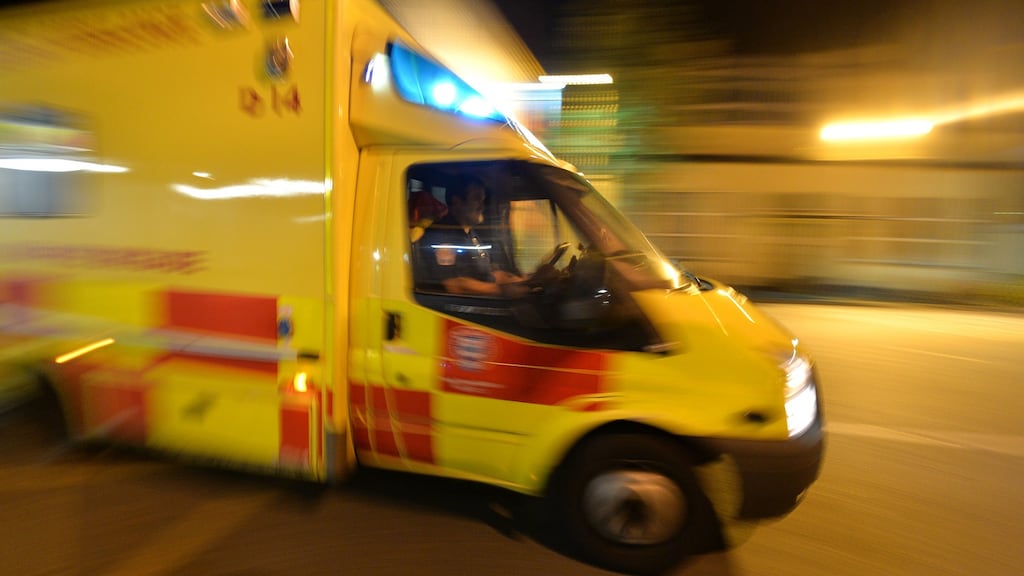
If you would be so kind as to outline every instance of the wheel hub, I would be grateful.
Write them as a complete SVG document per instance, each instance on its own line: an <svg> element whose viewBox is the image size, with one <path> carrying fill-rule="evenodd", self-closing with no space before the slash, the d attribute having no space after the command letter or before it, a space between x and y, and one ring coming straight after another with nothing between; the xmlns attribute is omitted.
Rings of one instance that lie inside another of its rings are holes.
<svg viewBox="0 0 1024 576"><path fill-rule="evenodd" d="M584 513L589 523L603 536L618 543L633 545L652 545L668 541L682 528L687 512L686 500L681 490L670 478L654 472L635 470L617 470L604 473L596 477L586 486L583 496Z"/></svg>

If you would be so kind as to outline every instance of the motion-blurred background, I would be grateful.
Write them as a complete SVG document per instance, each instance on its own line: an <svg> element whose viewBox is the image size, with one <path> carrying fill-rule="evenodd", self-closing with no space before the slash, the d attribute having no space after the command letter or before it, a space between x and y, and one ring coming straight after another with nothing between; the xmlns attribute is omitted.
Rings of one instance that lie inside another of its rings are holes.
<svg viewBox="0 0 1024 576"><path fill-rule="evenodd" d="M1013 0L920 0L841 2L797 0L586 0L384 0L384 4L438 57L504 102L558 155L575 164L670 256L698 272L764 295L843 296L962 303L1024 304L1024 65L1024 3Z"/></svg>

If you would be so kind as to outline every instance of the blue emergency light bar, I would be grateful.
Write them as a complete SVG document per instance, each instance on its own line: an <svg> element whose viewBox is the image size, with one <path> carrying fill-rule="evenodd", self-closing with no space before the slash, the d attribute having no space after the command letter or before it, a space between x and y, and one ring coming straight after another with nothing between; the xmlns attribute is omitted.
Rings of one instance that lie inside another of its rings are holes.
<svg viewBox="0 0 1024 576"><path fill-rule="evenodd" d="M396 42L389 43L388 52L392 77L399 95L405 100L446 112L460 114L471 117L508 123L508 118L494 107L485 97L444 66Z"/></svg>

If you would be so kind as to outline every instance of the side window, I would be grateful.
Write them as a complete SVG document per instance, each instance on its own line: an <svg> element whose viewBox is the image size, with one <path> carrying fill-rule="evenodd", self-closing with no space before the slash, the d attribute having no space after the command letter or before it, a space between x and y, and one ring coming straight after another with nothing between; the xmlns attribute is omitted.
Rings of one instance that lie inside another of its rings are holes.
<svg viewBox="0 0 1024 576"><path fill-rule="evenodd" d="M415 165L407 169L405 181L413 296L419 304L459 318L536 341L559 345L638 349L651 341L651 333L631 299L628 288L617 288L609 273L613 268L584 229L604 230L597 217L590 213L580 199L583 189L566 188L526 162L491 162L427 164Z"/></svg>
<svg viewBox="0 0 1024 576"><path fill-rule="evenodd" d="M416 293L445 294L452 296L503 299L506 295L503 288L521 280L515 252L515 239L509 225L509 206L506 195L501 191L500 164L494 163L415 165L407 171L406 186L414 285Z"/></svg>
<svg viewBox="0 0 1024 576"><path fill-rule="evenodd" d="M69 173L0 168L0 217L45 218L82 215L84 211L82 199L87 188L87 176L76 172Z"/></svg>
<svg viewBox="0 0 1024 576"><path fill-rule="evenodd" d="M41 107L0 110L0 217L31 218L51 218L83 215L87 207L92 172L122 171L127 169L94 163L90 156L94 148L92 134L80 126L80 120L65 112Z"/></svg>

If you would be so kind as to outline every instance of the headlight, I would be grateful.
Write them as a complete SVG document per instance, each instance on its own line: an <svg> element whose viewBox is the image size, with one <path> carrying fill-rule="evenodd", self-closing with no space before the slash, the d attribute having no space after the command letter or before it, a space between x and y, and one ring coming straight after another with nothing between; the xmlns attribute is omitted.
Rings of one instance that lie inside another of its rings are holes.
<svg viewBox="0 0 1024 576"><path fill-rule="evenodd" d="M781 367L786 373L785 396L785 403L788 431L790 437L798 436L809 428L815 419L817 410L817 401L810 363L799 355L795 355Z"/></svg>

